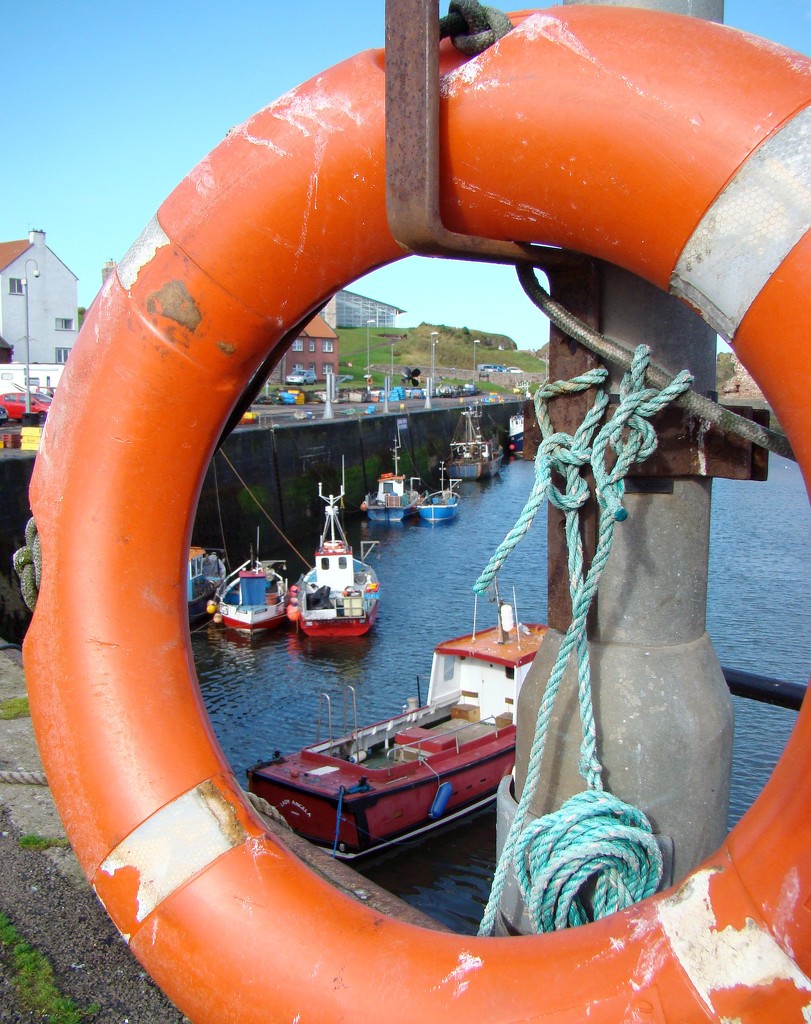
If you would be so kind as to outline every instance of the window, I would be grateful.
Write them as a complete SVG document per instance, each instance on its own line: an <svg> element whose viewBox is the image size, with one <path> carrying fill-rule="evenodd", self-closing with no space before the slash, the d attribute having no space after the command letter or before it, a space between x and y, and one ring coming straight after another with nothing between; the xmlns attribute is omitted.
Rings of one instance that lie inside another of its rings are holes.
<svg viewBox="0 0 811 1024"><path fill-rule="evenodd" d="M297 352L303 351L303 340L299 338L294 341L291 347L291 351L299 351Z"/></svg>
<svg viewBox="0 0 811 1024"><path fill-rule="evenodd" d="M309 339L308 344L308 352L316 352L316 346L315 339Z"/></svg>
<svg viewBox="0 0 811 1024"><path fill-rule="evenodd" d="M58 364L65 364L71 351L71 348L55 348L55 359L54 361Z"/></svg>
<svg viewBox="0 0 811 1024"><path fill-rule="evenodd" d="M55 326L56 330L72 331L74 322L72 318L55 318Z"/></svg>
<svg viewBox="0 0 811 1024"><path fill-rule="evenodd" d="M330 353L334 351L333 345L333 341L330 339L323 339L323 352Z"/></svg>
<svg viewBox="0 0 811 1024"><path fill-rule="evenodd" d="M9 278L9 293L23 295L23 286L22 279L16 278Z"/></svg>

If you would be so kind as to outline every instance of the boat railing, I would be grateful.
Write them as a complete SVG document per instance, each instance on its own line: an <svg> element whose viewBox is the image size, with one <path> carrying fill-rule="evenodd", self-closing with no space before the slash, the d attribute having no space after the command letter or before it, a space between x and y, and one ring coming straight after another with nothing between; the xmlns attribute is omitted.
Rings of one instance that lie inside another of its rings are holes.
<svg viewBox="0 0 811 1024"><path fill-rule="evenodd" d="M357 758L359 752L358 731L358 723L356 693L354 686L348 684L344 687L343 714L343 736L350 735L350 728L354 748L353 755ZM354 725L350 726L348 719L348 700L351 694L353 718L354 718Z"/></svg>
<svg viewBox="0 0 811 1024"><path fill-rule="evenodd" d="M377 557L380 558L380 544L379 540L361 540L361 561L366 562L371 551L377 548Z"/></svg>
<svg viewBox="0 0 811 1024"><path fill-rule="evenodd" d="M327 716L328 740L331 745L333 741L332 730L331 699L327 693L323 692L319 695L317 721L317 734L316 743L321 743L322 707L325 703Z"/></svg>

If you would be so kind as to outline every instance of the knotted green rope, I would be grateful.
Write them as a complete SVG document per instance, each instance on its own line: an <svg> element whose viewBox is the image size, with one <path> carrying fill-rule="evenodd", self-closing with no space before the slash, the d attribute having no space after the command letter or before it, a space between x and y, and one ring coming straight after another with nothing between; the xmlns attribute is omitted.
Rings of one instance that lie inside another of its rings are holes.
<svg viewBox="0 0 811 1024"><path fill-rule="evenodd" d="M689 387L693 377L683 370L662 391L644 386L649 349L639 345L620 387L620 403L612 418L593 436L609 399L602 389L574 435L554 432L547 408L551 397L605 383L606 370L598 369L567 382L554 382L539 389L535 402L543 439L535 459L536 480L522 514L473 587L478 594L484 593L514 547L525 535L544 496L565 513L572 620L562 642L541 701L528 762L527 779L495 873L490 895L479 931L482 935L492 932L508 869L512 865L532 922L538 932L595 920L656 892L662 875L662 857L645 815L603 790L602 769L597 755L586 619L609 555L615 523L628 516L622 505L625 475L633 462L645 459L657 448L656 432L647 420ZM582 734L579 769L588 790L570 799L557 812L524 824L539 781L549 720L562 679L572 653L577 655L578 695ZM580 470L590 464L595 480L599 524L596 550L585 576L578 512L590 493ZM582 902L581 887L596 878L589 912ZM616 453L616 463L609 472L605 464L608 447ZM563 492L552 482L553 471L566 481Z"/></svg>
<svg viewBox="0 0 811 1024"><path fill-rule="evenodd" d="M33 612L36 605L40 585L42 566L40 544L34 519L30 518L25 529L25 536L26 544L13 554L13 566L20 580L21 592L27 607Z"/></svg>
<svg viewBox="0 0 811 1024"><path fill-rule="evenodd" d="M512 23L506 14L499 9L479 3L478 0L450 0L448 15L440 19L440 38L450 37L455 48L469 56L473 56L484 51L512 29Z"/></svg>

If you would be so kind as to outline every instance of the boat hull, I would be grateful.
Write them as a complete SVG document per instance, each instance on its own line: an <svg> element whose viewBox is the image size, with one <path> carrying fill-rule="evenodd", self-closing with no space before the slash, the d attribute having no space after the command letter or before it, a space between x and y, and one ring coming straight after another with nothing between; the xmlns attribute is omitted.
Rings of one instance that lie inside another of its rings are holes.
<svg viewBox="0 0 811 1024"><path fill-rule="evenodd" d="M454 519L458 512L458 504L451 505L432 505L422 506L418 509L419 517L423 520L434 523L450 521Z"/></svg>
<svg viewBox="0 0 811 1024"><path fill-rule="evenodd" d="M250 632L257 632L276 628L288 622L286 611L283 607L278 606L271 611L261 608L245 611L236 610L227 612L221 611L223 625L230 628Z"/></svg>
<svg viewBox="0 0 811 1024"><path fill-rule="evenodd" d="M496 476L501 470L502 456L491 460L472 462L450 462L447 467L447 474L450 479L456 479L465 480L490 478Z"/></svg>
<svg viewBox="0 0 811 1024"><path fill-rule="evenodd" d="M411 505L400 507L377 507L367 504L367 516L370 521L377 522L399 522L412 515L417 511L417 505Z"/></svg>
<svg viewBox="0 0 811 1024"><path fill-rule="evenodd" d="M208 609L209 602L215 599L218 583L212 581L208 587L202 592L196 595L194 599L188 601L188 616L190 624L194 624L209 616Z"/></svg>
<svg viewBox="0 0 811 1024"><path fill-rule="evenodd" d="M317 618L308 618L305 612L298 618L298 627L307 636L327 639L333 638L363 636L370 631L376 619L378 610L378 602L375 600L369 604L366 614L359 617L341 617L337 615Z"/></svg>
<svg viewBox="0 0 811 1024"><path fill-rule="evenodd" d="M248 788L276 807L296 832L316 844L332 849L337 857L348 859L366 855L445 824L494 800L500 780L511 772L515 758L515 727L508 727L473 749L430 756L408 765L378 770L328 757L307 759L307 750L292 759L282 759L278 764L258 765L248 771ZM447 782L450 786L450 794L439 815L432 816L440 789Z"/></svg>

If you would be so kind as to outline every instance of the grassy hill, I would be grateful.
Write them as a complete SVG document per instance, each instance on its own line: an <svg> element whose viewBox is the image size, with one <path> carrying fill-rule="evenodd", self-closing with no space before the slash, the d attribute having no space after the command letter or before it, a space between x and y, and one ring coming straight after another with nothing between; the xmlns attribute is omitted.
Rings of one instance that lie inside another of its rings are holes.
<svg viewBox="0 0 811 1024"><path fill-rule="evenodd" d="M517 350L514 340L506 336L487 332L424 323L412 328L370 327L368 336L369 358L374 384L382 384L384 375L390 373L393 361L395 381L408 369L420 368L423 383L430 374L432 342L435 342L434 363L436 377L453 381L470 380L476 364L495 363L515 366L534 374L545 372L545 363L530 352ZM336 329L340 340L340 354L339 373L352 375L359 383L367 363L367 332L365 327Z"/></svg>

